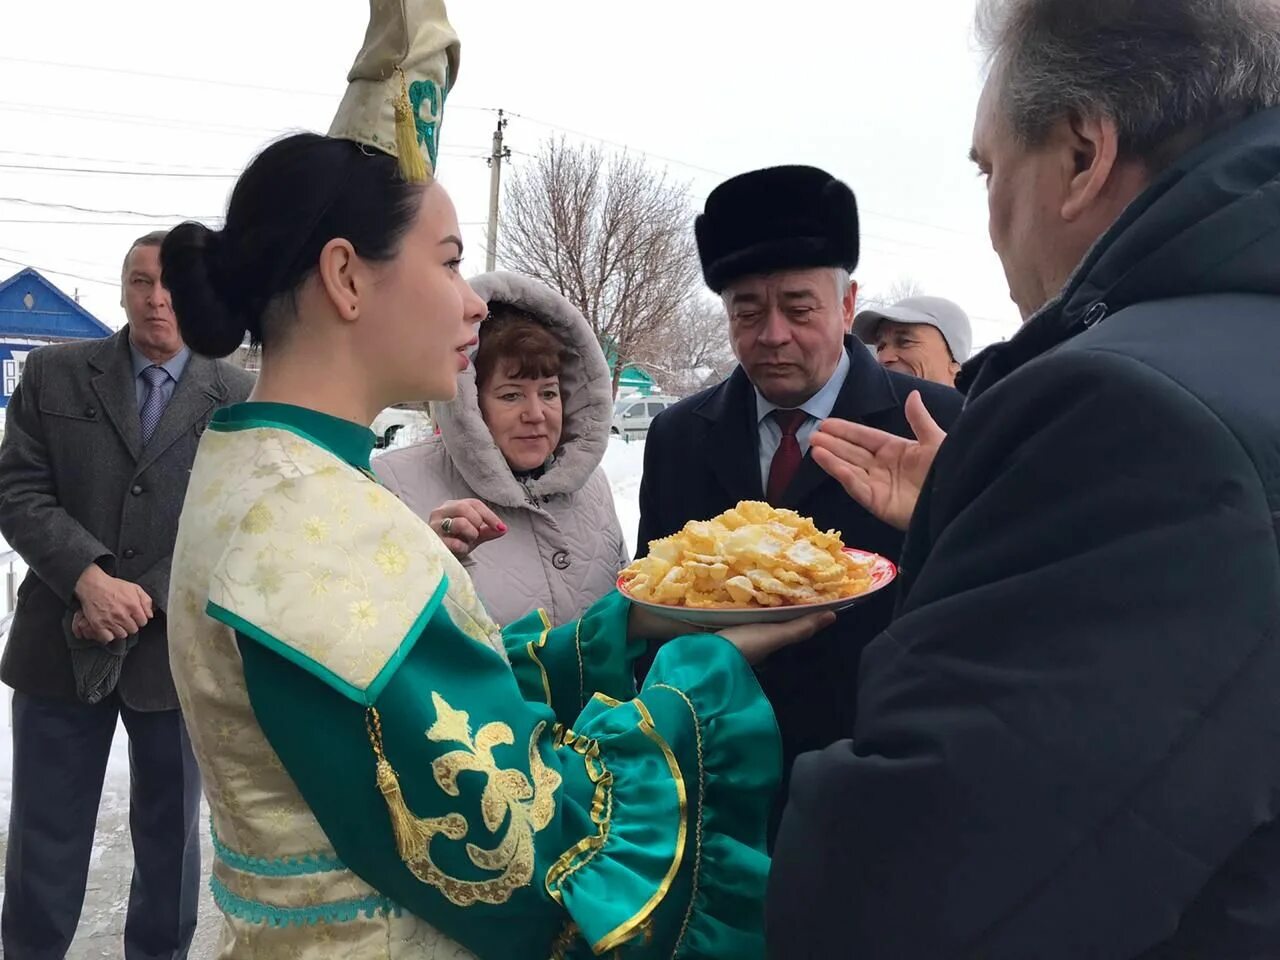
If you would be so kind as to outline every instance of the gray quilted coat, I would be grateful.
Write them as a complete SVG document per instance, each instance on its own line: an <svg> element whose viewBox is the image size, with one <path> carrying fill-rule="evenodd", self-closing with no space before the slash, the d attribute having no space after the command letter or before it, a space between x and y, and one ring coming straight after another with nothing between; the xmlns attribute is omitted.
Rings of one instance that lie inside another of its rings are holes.
<svg viewBox="0 0 1280 960"><path fill-rule="evenodd" d="M600 466L609 438L612 408L611 381L605 359L586 320L568 301L541 283L512 273L494 272L472 279L472 286L485 300L519 307L550 326L568 345L571 358L561 375L564 415L561 446L543 476L524 484L515 477L480 416L473 368L460 375L457 399L447 404L433 404L432 415L441 432L429 441L377 456L372 465L381 480L423 519L445 501L475 497L489 505L509 528L504 537L479 547L465 562L485 607L504 626L534 609L545 609L554 625L571 621L614 587L618 572L631 561L613 503L611 487Z"/></svg>

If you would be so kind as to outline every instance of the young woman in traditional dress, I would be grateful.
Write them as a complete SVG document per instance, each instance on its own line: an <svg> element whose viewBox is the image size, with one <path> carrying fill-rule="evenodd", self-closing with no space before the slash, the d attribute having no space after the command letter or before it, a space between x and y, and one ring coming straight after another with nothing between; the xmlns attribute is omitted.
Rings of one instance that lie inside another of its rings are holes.
<svg viewBox="0 0 1280 960"><path fill-rule="evenodd" d="M615 593L556 630L536 611L500 631L478 600L467 574L432 530L371 476L372 419L392 402L450 399L487 307L461 276L462 241L453 206L440 184L414 182L388 153L341 138L300 133L271 146L252 163L235 187L221 231L189 222L172 231L161 250L164 274L187 344L202 355L227 356L248 337L262 344L262 368L252 401L215 415L200 444L173 559L169 616L173 671L205 783L215 832L214 895L226 918L220 957L619 957L748 958L763 956L764 822L780 774L778 731L748 663L827 624L825 618L675 637L668 622L647 619ZM630 663L646 640L670 638L637 695Z"/></svg>

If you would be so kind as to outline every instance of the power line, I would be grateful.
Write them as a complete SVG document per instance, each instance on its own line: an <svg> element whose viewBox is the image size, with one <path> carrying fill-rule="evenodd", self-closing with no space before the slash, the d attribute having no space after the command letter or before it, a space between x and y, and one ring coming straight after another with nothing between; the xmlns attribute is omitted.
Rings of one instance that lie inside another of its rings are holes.
<svg viewBox="0 0 1280 960"><path fill-rule="evenodd" d="M41 165L0 163L0 169L16 170L49 174L82 174L160 178L232 180L239 178L239 173L211 173L141 170L71 167L50 167Z"/></svg>
<svg viewBox="0 0 1280 960"><path fill-rule="evenodd" d="M628 144L569 128L513 111L509 111L511 116L542 126L642 155L661 161L727 179L729 174L699 165L647 151Z"/></svg>
<svg viewBox="0 0 1280 960"><path fill-rule="evenodd" d="M648 151L630 144L601 137L513 111L507 111L512 116L551 129L618 148L660 161L726 179L733 175L726 172ZM973 240L977 238L977 233L904 217L876 210L860 205L861 210L867 214L916 226L955 234ZM514 150L517 155L533 156L522 151Z"/></svg>
<svg viewBox="0 0 1280 960"><path fill-rule="evenodd" d="M95 269L108 269L101 260L89 260L57 254L55 259L81 267ZM44 254L26 249L0 246L0 252L12 255L40 259L44 258Z"/></svg>
<svg viewBox="0 0 1280 960"><path fill-rule="evenodd" d="M221 180L225 181L238 179L241 175L241 171L231 172L191 172L192 168L172 170L151 170L96 168L57 166L0 162L0 169L4 169L51 175L65 174L78 175L122 176L136 177ZM440 155L465 159L487 159L487 155L475 152L466 152L468 148L462 147L454 150L443 149ZM109 160L97 162L115 162ZM42 156L36 153L31 156Z"/></svg>
<svg viewBox="0 0 1280 960"><path fill-rule="evenodd" d="M146 220L116 220L112 221L96 220L50 219L20 218L0 218L0 224L52 225L121 227L130 226L155 226ZM480 220L476 221L460 221L459 226L465 227L486 225L487 221ZM202 218L207 221L215 218ZM189 220L194 218L184 218Z"/></svg>
<svg viewBox="0 0 1280 960"><path fill-rule="evenodd" d="M59 276L71 276L75 279L90 283L99 283L107 287L119 287L119 280L105 280L95 276L85 276L81 274L74 274L67 270L55 270L48 266L39 266L23 260L14 260L9 257L0 257L0 264L12 264L16 266L26 266L43 274L55 274Z"/></svg>
<svg viewBox="0 0 1280 960"><path fill-rule="evenodd" d="M244 83L206 78L83 64L76 64L27 58L0 56L0 62L140 77L257 91L334 98L333 94L316 91ZM143 125L197 129L215 132L275 135L282 131L276 128L193 123L175 118L163 118L17 103L0 103L0 108L57 115L122 120ZM620 141L613 140L514 111L506 111L509 115L537 125L632 152L666 163L726 179L732 174L676 158L651 152ZM978 237L972 232L863 207L864 213L910 225L954 234L972 240ZM447 108L497 113L499 108L449 103ZM442 155L470 159L488 159L488 153L455 153L445 149ZM205 178L212 179L235 175L209 174ZM61 172L77 173L82 171L69 169ZM521 151L512 151L518 155L531 156ZM461 148L480 151L484 148Z"/></svg>
<svg viewBox="0 0 1280 960"><path fill-rule="evenodd" d="M956 244L948 246L882 235L860 230L860 239L894 244L926 250L933 252L953 254L962 249L962 245Z"/></svg>
<svg viewBox="0 0 1280 960"><path fill-rule="evenodd" d="M196 220L207 222L223 219L221 214L209 216L196 216L180 213L157 213L123 209L107 209L81 206L63 203L38 201L16 197L0 197L0 203L12 203L43 208L62 209L84 213L121 216L128 216L175 221Z"/></svg>
<svg viewBox="0 0 1280 960"><path fill-rule="evenodd" d="M49 159L68 160L91 163L125 164L136 166L154 167L164 169L178 169L210 171L216 169L207 165L202 166L185 164L161 163L134 158L92 157L88 156L41 152L0 149L0 154L41 159Z"/></svg>
<svg viewBox="0 0 1280 960"><path fill-rule="evenodd" d="M336 99L340 94L332 92L324 93L317 91L245 83L129 69L96 65L61 62L16 57L0 56L0 62L86 72L91 72L160 80L194 83L259 92L270 92L291 95L312 96Z"/></svg>
<svg viewBox="0 0 1280 960"><path fill-rule="evenodd" d="M199 84L259 92L270 92L283 94L319 97L336 101L341 96L341 92L328 92L245 83L218 79L171 74L97 65L72 63L6 56L0 56L0 63L9 63L90 72ZM488 112L497 112L497 108L449 103L448 108Z"/></svg>
<svg viewBox="0 0 1280 960"><path fill-rule="evenodd" d="M176 118L170 118L63 107L45 104L33 104L9 101L2 101L0 105L0 110L91 121L120 122L138 126L147 126L165 129L193 130L231 136L260 138L266 136L278 135L288 128L255 127L227 124L193 122Z"/></svg>
<svg viewBox="0 0 1280 960"><path fill-rule="evenodd" d="M154 168L160 172L138 171L138 175L166 176L166 171L197 171L212 176L224 176L215 167L184 164L160 163L133 158L96 157L90 156L0 149L0 155L41 159L47 159L99 164L116 164ZM455 158L485 160L489 157L477 147L460 146L455 148L442 148L439 155ZM75 168L51 167L40 165L41 172L58 172ZM239 177L239 173L224 175ZM0 163L0 167L11 165ZM108 173L117 173L114 169Z"/></svg>
<svg viewBox="0 0 1280 960"><path fill-rule="evenodd" d="M117 227L134 226L155 226L155 224L145 220L115 221L84 220L30 219L20 219L0 218L0 224L60 225Z"/></svg>
<svg viewBox="0 0 1280 960"><path fill-rule="evenodd" d="M908 224L954 234L971 241L978 239L980 235L972 231L967 231L938 224L903 217L878 211L868 208L862 208L863 212L873 216L897 221Z"/></svg>

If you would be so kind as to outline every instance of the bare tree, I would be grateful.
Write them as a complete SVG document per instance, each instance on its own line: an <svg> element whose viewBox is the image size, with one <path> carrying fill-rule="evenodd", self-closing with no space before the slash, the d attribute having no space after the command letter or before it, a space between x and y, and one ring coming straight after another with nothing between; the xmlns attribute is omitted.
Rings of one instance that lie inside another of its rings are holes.
<svg viewBox="0 0 1280 960"><path fill-rule="evenodd" d="M858 295L858 309L869 309L890 306L904 299L924 295L926 291L922 284L913 277L901 276L896 279L881 293L871 289L860 288Z"/></svg>
<svg viewBox="0 0 1280 960"><path fill-rule="evenodd" d="M506 268L537 278L558 290L584 314L606 353L614 359L614 392L624 367L638 358L648 340L683 314L699 274L692 227L693 215L686 187L645 166L639 158L624 154L607 157L600 149L572 145L562 138L547 142L530 164L515 172L505 193L498 255Z"/></svg>
<svg viewBox="0 0 1280 960"><path fill-rule="evenodd" d="M661 385L664 391L679 396L686 396L727 375L736 362L728 336L728 325L724 307L719 300L706 297L693 297L677 322L664 325L645 344L637 359Z"/></svg>

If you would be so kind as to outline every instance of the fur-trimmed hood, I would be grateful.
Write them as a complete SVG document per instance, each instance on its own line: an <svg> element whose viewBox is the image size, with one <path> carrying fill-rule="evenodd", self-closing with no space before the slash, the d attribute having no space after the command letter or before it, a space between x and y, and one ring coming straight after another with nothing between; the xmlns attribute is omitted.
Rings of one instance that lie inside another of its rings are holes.
<svg viewBox="0 0 1280 960"><path fill-rule="evenodd" d="M493 504L513 507L528 506L530 496L540 499L580 491L601 462L608 443L612 419L612 383L605 357L586 319L568 300L541 282L509 272L490 272L470 280L472 287L486 302L514 305L548 326L565 344L567 361L560 375L563 404L563 423L560 445L546 473L525 485L516 479L483 420L478 403L478 394L473 365L459 376L457 397L449 403L432 404L432 414L452 463L476 495Z"/></svg>

